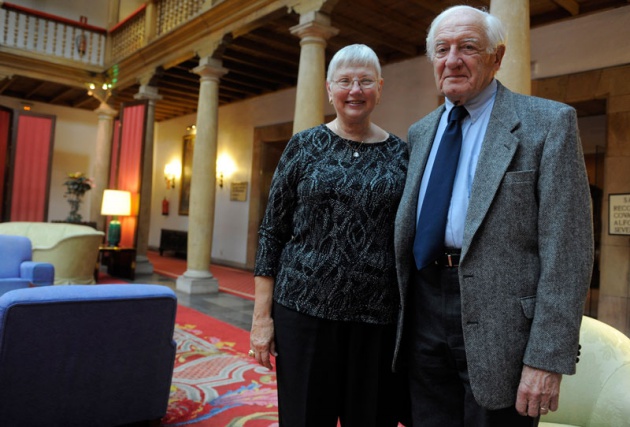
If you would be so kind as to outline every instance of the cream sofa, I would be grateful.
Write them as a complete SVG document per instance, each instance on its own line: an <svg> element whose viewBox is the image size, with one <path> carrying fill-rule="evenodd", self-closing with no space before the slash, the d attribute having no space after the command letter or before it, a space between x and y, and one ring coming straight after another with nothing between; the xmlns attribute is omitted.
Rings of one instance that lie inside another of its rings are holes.
<svg viewBox="0 0 630 427"><path fill-rule="evenodd" d="M91 227L77 224L33 222L5 222L0 224L0 234L17 235L28 237L32 241L33 253L33 261L48 262L54 265L55 271L55 277L54 284L95 284L94 273L99 253L99 247L103 240L104 233L96 230Z"/></svg>
<svg viewBox="0 0 630 427"><path fill-rule="evenodd" d="M567 427L571 426L590 427L630 427L630 338L612 327L592 318L584 317L580 333L581 354L577 366L577 373L572 376L564 376L561 383L559 409L541 418L540 427Z"/></svg>

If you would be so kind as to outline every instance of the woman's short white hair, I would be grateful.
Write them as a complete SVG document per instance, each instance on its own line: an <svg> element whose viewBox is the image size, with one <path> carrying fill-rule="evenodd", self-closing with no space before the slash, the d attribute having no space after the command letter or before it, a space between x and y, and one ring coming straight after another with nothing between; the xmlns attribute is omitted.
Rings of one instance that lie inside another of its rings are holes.
<svg viewBox="0 0 630 427"><path fill-rule="evenodd" d="M363 44L352 44L354 45L349 45L337 51L329 63L327 75L327 81L331 82L334 75L337 69L347 66L367 67L372 68L376 71L377 79L381 79L381 66L377 55L371 48Z"/></svg>
<svg viewBox="0 0 630 427"><path fill-rule="evenodd" d="M507 34L504 25L497 17L492 15L486 11L469 6L461 5L448 8L438 15L432 22L427 35L426 42L426 47L427 55L430 60L434 60L435 48L435 31L443 20L453 14L458 12L465 11L478 14L479 18L483 25L488 43L486 53L494 53L500 45L506 45L507 39Z"/></svg>

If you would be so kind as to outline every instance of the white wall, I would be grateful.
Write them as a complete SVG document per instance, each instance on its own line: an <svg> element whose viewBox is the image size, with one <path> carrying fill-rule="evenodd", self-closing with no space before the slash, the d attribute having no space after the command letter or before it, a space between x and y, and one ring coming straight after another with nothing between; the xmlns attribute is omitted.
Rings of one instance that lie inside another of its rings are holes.
<svg viewBox="0 0 630 427"><path fill-rule="evenodd" d="M11 3L50 14L59 16L76 21L80 21L81 16L87 17L89 25L106 28L108 20L108 0L12 0Z"/></svg>
<svg viewBox="0 0 630 427"><path fill-rule="evenodd" d="M376 108L372 116L374 122L388 131L406 140L409 125L439 106L439 94L436 88L433 76L432 65L425 57L421 57L384 67L382 71L384 80L383 92L381 102Z"/></svg>
<svg viewBox="0 0 630 427"><path fill-rule="evenodd" d="M536 28L531 31L531 45L532 79L537 79L568 74L630 63L630 5L600 13Z"/></svg>

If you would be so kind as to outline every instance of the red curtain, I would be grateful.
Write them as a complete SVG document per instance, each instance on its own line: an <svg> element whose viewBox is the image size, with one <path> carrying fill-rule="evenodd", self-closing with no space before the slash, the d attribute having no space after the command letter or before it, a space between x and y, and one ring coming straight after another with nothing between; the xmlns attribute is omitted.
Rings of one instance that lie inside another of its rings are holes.
<svg viewBox="0 0 630 427"><path fill-rule="evenodd" d="M118 154L117 181L117 189L130 191L132 196L132 216L120 218L121 226L121 247L135 247L137 224L137 206L140 192L143 148L146 116L146 103L124 106L122 107L120 140Z"/></svg>
<svg viewBox="0 0 630 427"><path fill-rule="evenodd" d="M6 167L6 163L9 146L10 133L10 129L12 114L10 110L0 109L0 204L2 212L2 218L4 218L4 191L7 168Z"/></svg>
<svg viewBox="0 0 630 427"><path fill-rule="evenodd" d="M120 148L120 134L121 126L120 119L115 119L114 122L112 142L112 147L110 163L110 169L108 186L107 188L113 189L117 189L117 182L118 160Z"/></svg>
<svg viewBox="0 0 630 427"><path fill-rule="evenodd" d="M13 161L10 221L46 221L50 167L52 134L54 125L54 117L46 116L33 116L20 114L17 121L17 128Z"/></svg>

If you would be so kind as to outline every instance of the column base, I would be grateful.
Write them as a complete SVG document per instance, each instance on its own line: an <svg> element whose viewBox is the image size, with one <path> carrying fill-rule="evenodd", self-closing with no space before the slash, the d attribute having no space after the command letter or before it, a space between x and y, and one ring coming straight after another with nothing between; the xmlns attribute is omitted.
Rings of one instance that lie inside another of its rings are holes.
<svg viewBox="0 0 630 427"><path fill-rule="evenodd" d="M176 290L189 294L197 294L218 293L218 282L216 278L214 278L210 272L190 271L191 270L184 272L184 275L178 277L176 283Z"/></svg>
<svg viewBox="0 0 630 427"><path fill-rule="evenodd" d="M149 275L153 274L154 270L154 266L149 260L147 256L137 255L136 258L135 275Z"/></svg>

